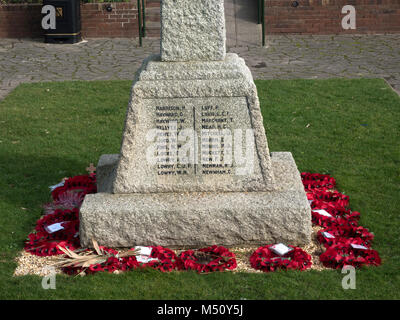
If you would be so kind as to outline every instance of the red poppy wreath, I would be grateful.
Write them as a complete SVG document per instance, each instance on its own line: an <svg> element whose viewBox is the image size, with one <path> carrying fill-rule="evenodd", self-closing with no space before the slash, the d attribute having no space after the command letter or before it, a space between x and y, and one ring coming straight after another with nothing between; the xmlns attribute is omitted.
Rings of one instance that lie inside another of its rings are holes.
<svg viewBox="0 0 400 320"><path fill-rule="evenodd" d="M142 264L141 266L144 267L150 267L154 269L159 270L163 272L167 272L171 271L175 269L177 265L177 257L175 253L175 252L168 248L165 248L161 246L152 246L151 254L150 255L151 261Z"/></svg>
<svg viewBox="0 0 400 320"><path fill-rule="evenodd" d="M358 221L353 219L345 219L347 218L329 216L325 215L325 213L322 214L322 212L318 210L313 210L312 213L312 223L314 224L325 228L330 227L355 227L358 225Z"/></svg>
<svg viewBox="0 0 400 320"><path fill-rule="evenodd" d="M58 201L62 194L68 191L68 192L72 192L84 195L97 192L96 179L95 173L90 175L81 175L72 177L65 180L63 185L54 189L52 192L52 196L53 200Z"/></svg>
<svg viewBox="0 0 400 320"><path fill-rule="evenodd" d="M204 273L216 271L232 270L236 268L237 264L235 254L231 252L226 248L222 246L213 245L209 247L196 250L188 250L183 252L179 255L178 264L178 269L183 270L195 270L200 273Z"/></svg>
<svg viewBox="0 0 400 320"><path fill-rule="evenodd" d="M96 256L93 251L80 248L79 233L79 209L86 193L96 193L96 178L95 174L71 177L55 186L52 192L53 202L44 206L45 215L37 221L34 233L30 234L25 244L25 250L35 255L42 256L61 255L65 253L63 269L66 273L75 274L82 271L86 273L107 272L113 272L117 270L126 271L138 268L148 267L165 272L176 269L183 270L194 270L205 273L214 271L233 270L237 265L235 255L227 249L221 246L213 246L201 249L183 251L178 258L172 250L158 246L148 247L145 255L129 251L121 253L113 249L101 247L101 253ZM365 228L357 225L361 213L347 209L349 197L333 189L336 183L335 179L327 175L302 173L303 183L307 192L307 196L311 203L313 223L326 228L318 232L317 239L328 249L319 257L324 266L334 268L339 268L345 265L352 265L358 267L365 265L380 265L381 261L378 253L370 248L374 235ZM253 268L267 272L279 269L289 269L304 270L311 267L311 256L300 248L292 246L286 247L284 252L277 250L278 244L259 247L250 258L250 263ZM87 263L75 264L75 259L71 265L71 258L76 258L76 252L80 258L85 255Z"/></svg>
<svg viewBox="0 0 400 320"><path fill-rule="evenodd" d="M35 255L42 256L50 256L64 253L57 247L59 246L73 250L74 250L80 247L79 234L79 211L78 207L73 209L57 209L52 213L44 216L36 222L35 233L31 233L28 237L28 240L25 244L25 250Z"/></svg>
<svg viewBox="0 0 400 320"><path fill-rule="evenodd" d="M381 264L381 260L377 251L370 249L366 247L362 248L362 246L354 244L342 243L338 243L330 247L320 256L320 260L325 267L340 269L346 265L350 265L356 267L360 267L366 265L373 265L378 266Z"/></svg>
<svg viewBox="0 0 400 320"><path fill-rule="evenodd" d="M317 188L324 188L331 189L335 187L336 183L335 179L332 177L328 175L320 174L316 173L312 173L303 172L301 175L302 181L305 189L307 190L311 190Z"/></svg>
<svg viewBox="0 0 400 320"><path fill-rule="evenodd" d="M84 271L87 274L92 274L98 272L107 272L111 273L117 271L127 271L138 268L143 268L148 267L165 272L174 270L176 267L176 255L172 250L159 246L155 247L151 247L151 255L146 258L146 262L138 261L136 254L133 248L124 253L120 253L113 249L99 246L100 255L92 255L87 259L87 265L82 265L82 261L88 256L80 255L81 259L74 260L78 263L74 266L73 261L69 263L68 259L61 259L63 262L69 264L69 266L62 268L65 273L70 274L76 274ZM84 250L84 252L93 253L91 250ZM90 263L90 261L94 261L94 263Z"/></svg>
<svg viewBox="0 0 400 320"><path fill-rule="evenodd" d="M288 269L305 270L311 267L312 263L311 260L311 256L299 247L287 246L292 249L284 255L280 255L272 251L271 248L275 245L267 245L257 249L251 256L250 259L251 266L255 269L267 272L275 271L279 269L287 270Z"/></svg>
<svg viewBox="0 0 400 320"><path fill-rule="evenodd" d="M337 243L348 244L357 244L365 246L370 247L373 239L374 239L374 234L367 229L361 226L349 226L337 227L333 226L335 227L328 228L318 231L317 236L318 241L323 244L327 248Z"/></svg>
<svg viewBox="0 0 400 320"><path fill-rule="evenodd" d="M360 213L356 211L352 211L334 202L326 202L318 200L316 200L311 203L311 206L312 210L324 210L334 217L340 217L344 218L348 220L359 220L360 216Z"/></svg>
<svg viewBox="0 0 400 320"><path fill-rule="evenodd" d="M54 239L54 235L50 235L46 233L40 233L33 233L29 234L28 239L25 244L24 250L36 256L50 256L63 254L63 250L62 252L58 247L67 248L71 250L75 250L80 247L79 239L68 240L64 240Z"/></svg>
<svg viewBox="0 0 400 320"><path fill-rule="evenodd" d="M99 248L102 254L98 256L90 256L94 263L91 263L86 266L82 265L81 261L76 261L76 265L72 262L69 266L62 267L62 271L70 275L77 274L84 272L87 274L93 274L99 272L107 272L111 273L122 268L124 262L122 258L118 258L118 251L113 249L100 246ZM81 251L90 254L93 251L86 249Z"/></svg>

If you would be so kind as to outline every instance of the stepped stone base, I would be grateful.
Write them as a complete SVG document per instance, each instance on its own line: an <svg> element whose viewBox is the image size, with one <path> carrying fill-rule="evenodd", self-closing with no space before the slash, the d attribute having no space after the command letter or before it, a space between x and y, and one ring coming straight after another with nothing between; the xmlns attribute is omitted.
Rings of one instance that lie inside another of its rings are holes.
<svg viewBox="0 0 400 320"><path fill-rule="evenodd" d="M247 246L281 242L293 245L301 245L311 242L311 210L302 185L299 173L291 153L284 152L280 153L271 153L272 166L276 181L275 191L265 192L235 192L207 193L203 192L177 193L116 194L100 193L87 195L80 211L80 239L83 247L90 247L92 237L102 245L113 247L122 247L158 245L174 248L179 247L200 247L214 244L228 246ZM112 163L104 162L99 164L108 166ZM109 160L113 160L112 155Z"/></svg>

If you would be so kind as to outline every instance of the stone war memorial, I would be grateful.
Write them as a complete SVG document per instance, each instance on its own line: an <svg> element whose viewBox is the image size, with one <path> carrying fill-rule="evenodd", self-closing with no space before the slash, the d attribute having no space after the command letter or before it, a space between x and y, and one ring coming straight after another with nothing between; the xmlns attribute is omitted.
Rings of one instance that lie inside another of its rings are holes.
<svg viewBox="0 0 400 320"><path fill-rule="evenodd" d="M256 88L250 70L238 55L226 53L226 36L223 0L163 0L161 7L161 53L146 59L135 77L127 111L120 153L102 155L97 166L97 194L87 194L80 210L80 237L82 246L89 247L93 238L101 245L113 247L147 246L154 245L195 248L207 245L248 246L282 242L294 245L303 245L311 241L311 211L297 167L290 152L270 152L269 150Z"/></svg>

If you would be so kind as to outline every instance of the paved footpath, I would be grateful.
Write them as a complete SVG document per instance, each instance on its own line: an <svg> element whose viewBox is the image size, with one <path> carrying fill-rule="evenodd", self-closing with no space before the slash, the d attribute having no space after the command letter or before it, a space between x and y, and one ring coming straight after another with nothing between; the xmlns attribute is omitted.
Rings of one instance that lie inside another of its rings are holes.
<svg viewBox="0 0 400 320"><path fill-rule="evenodd" d="M294 79L301 78L312 79L342 77L351 78L367 77L372 78L384 78L396 90L400 93L400 34L396 35L377 35L303 36L294 35L276 36L268 36L267 47L245 46L228 48L230 52L235 52L245 59L252 71L255 79ZM143 47L139 47L137 41L132 39L90 39L86 42L72 45L66 44L45 44L40 40L26 40L0 39L0 100L19 84L25 82L74 80L88 80L133 79L134 73L139 67L145 57L151 54L159 52L159 40L151 39L145 39Z"/></svg>

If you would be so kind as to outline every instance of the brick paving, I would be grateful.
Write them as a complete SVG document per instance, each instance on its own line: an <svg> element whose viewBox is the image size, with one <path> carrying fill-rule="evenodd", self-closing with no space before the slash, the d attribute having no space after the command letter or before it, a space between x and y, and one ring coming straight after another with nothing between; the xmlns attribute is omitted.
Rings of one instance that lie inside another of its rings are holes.
<svg viewBox="0 0 400 320"><path fill-rule="evenodd" d="M343 77L348 78L384 78L396 90L400 93L400 34L390 34L388 35L299 35L267 36L267 46L263 47L252 45L228 48L228 52L235 52L245 59L252 72L255 79L314 79ZM46 44L39 40L0 39L0 99L4 98L8 93L20 83L44 81L133 79L134 74L141 64L144 58L151 54L159 53L159 39L145 39L143 47L139 47L136 39L91 39L79 44Z"/></svg>

